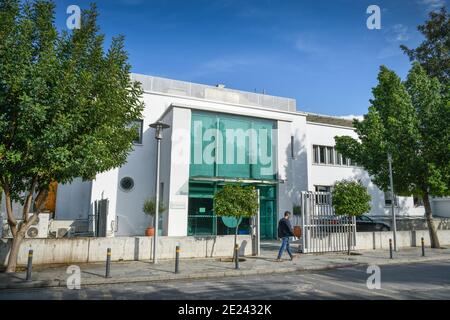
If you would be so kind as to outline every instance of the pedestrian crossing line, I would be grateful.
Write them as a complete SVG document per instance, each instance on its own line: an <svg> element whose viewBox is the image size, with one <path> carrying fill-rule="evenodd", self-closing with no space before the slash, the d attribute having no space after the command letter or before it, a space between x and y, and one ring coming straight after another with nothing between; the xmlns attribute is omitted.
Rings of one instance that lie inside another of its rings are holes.
<svg viewBox="0 0 450 320"><path fill-rule="evenodd" d="M343 288L360 292L367 294L371 294L376 295L381 297L390 298L394 300L398 300L398 292L390 290L384 289L374 289L372 290L361 288L354 286L345 285L345 284L338 282L332 282L332 285L338 286ZM316 274L312 277L313 280L324 281L330 281L330 277L326 277ZM389 291L396 294L397 296L385 293L382 293L377 290L388 291Z"/></svg>

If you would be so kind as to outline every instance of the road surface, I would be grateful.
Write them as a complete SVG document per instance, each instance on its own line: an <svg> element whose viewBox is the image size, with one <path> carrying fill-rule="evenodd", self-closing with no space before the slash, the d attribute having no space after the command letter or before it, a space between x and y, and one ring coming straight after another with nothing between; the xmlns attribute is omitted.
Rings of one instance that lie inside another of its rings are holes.
<svg viewBox="0 0 450 320"><path fill-rule="evenodd" d="M380 266L381 289L369 289L366 282L369 276L367 269L362 267L339 269L317 272L300 272L288 274L284 274L206 279L187 281L180 281L119 284L83 287L79 290L70 290L66 288L44 288L0 290L0 300L19 299L42 299L46 300L77 299L95 300L100 299L212 299L450 299L450 261L439 261L400 265Z"/></svg>

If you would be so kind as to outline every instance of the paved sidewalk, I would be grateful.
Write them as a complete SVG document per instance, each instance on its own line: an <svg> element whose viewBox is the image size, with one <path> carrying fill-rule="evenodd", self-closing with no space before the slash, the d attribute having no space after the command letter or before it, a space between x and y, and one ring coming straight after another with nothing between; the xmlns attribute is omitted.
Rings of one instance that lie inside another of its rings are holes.
<svg viewBox="0 0 450 320"><path fill-rule="evenodd" d="M120 283L146 282L201 278L215 278L220 277L282 273L323 270L361 265L386 265L445 260L450 260L450 249L433 249L427 248L425 257L421 257L421 248L402 248L394 255L394 259L389 259L389 250L373 250L359 251L349 256L344 253L298 254L293 261L289 260L286 253L282 262L276 262L275 258L278 250L278 242L262 244L262 253L260 257L245 257L245 261L240 262L240 269L236 270L233 262L224 262L216 258L194 259L180 259L180 274L174 274L174 260L160 260L156 266L149 261L139 261L113 262L111 266L111 278L105 279L105 263L78 264L81 270L81 285L94 285ZM66 273L67 266L34 266L32 276L33 281L25 281L25 271L14 274L0 273L0 289L51 287L65 287L69 274Z"/></svg>

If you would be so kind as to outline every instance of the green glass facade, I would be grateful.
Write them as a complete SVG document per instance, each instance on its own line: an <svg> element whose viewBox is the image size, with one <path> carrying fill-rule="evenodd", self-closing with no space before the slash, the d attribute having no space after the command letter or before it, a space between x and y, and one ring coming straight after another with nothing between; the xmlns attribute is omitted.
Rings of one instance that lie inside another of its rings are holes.
<svg viewBox="0 0 450 320"><path fill-rule="evenodd" d="M262 119L203 112L192 112L190 180L189 184L188 235L200 236L209 235L221 235L234 234L235 229L226 227L221 218L216 216L213 211L213 196L225 183L226 179L242 179L246 181L243 185L254 185L260 190L261 216L261 238L275 238L276 214L276 176L275 147L272 143L273 131L276 127L276 122ZM248 234L250 230L250 219L244 219L239 229L241 234Z"/></svg>

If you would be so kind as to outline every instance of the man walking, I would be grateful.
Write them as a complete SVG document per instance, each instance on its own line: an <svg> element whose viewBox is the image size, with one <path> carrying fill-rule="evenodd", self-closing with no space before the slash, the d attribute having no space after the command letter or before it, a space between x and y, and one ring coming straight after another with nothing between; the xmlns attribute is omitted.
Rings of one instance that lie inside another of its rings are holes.
<svg viewBox="0 0 450 320"><path fill-rule="evenodd" d="M279 220L278 227L278 237L281 238L282 242L280 249L278 254L277 261L282 261L281 257L285 249L287 251L289 255L291 260L293 260L294 256L291 251L290 248L289 244L290 238L294 236L293 230L291 224L289 220L290 216L290 212L286 211L283 218Z"/></svg>

